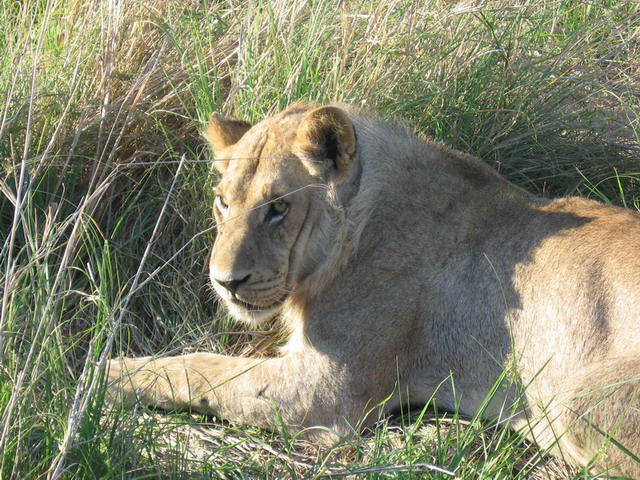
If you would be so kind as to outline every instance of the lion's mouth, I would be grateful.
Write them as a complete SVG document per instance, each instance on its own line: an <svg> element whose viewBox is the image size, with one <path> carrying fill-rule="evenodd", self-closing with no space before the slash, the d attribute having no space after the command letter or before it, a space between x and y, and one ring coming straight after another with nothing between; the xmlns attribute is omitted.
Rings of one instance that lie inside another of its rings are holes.
<svg viewBox="0 0 640 480"><path fill-rule="evenodd" d="M256 312L273 310L280 307L286 300L289 295L285 294L275 301L271 303L267 304L255 304L244 301L235 296L230 298L230 300L233 304L250 312Z"/></svg>

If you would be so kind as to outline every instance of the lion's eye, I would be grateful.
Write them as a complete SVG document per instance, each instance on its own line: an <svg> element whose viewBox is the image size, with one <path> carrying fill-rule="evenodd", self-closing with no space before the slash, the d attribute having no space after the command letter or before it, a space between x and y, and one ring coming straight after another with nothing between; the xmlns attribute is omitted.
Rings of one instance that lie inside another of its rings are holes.
<svg viewBox="0 0 640 480"><path fill-rule="evenodd" d="M288 211L290 205L286 202L281 200L276 200L270 203L270 207L265 220L269 223L276 222L282 220Z"/></svg>
<svg viewBox="0 0 640 480"><path fill-rule="evenodd" d="M221 195L217 195L215 196L214 205L216 209L217 209L220 214L225 215L229 207L225 202L222 196Z"/></svg>
<svg viewBox="0 0 640 480"><path fill-rule="evenodd" d="M286 212L288 208L288 204L286 202L282 201L274 201L271 205L272 210L276 213L278 214L282 214Z"/></svg>

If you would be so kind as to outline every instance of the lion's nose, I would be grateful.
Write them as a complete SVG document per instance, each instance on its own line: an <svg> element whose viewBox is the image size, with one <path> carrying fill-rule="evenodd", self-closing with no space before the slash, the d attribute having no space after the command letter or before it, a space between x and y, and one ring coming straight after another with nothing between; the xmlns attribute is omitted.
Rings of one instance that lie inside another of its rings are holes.
<svg viewBox="0 0 640 480"><path fill-rule="evenodd" d="M247 274L245 277L238 279L224 280L216 279L217 283L227 289L231 294L235 296L237 290L241 285L246 283L250 279L251 274Z"/></svg>

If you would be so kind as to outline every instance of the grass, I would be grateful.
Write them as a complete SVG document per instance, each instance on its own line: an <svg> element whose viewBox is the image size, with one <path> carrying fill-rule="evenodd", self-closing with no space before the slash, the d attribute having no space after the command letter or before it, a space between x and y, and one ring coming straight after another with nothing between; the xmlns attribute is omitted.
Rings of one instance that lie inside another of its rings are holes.
<svg viewBox="0 0 640 480"><path fill-rule="evenodd" d="M462 2L393 0L316 2L269 0L203 2L38 0L0 1L0 289L0 478L340 478L356 470L351 478L451 478L449 471L461 478L590 478L546 458L506 429L430 410L384 422L369 434L324 451L296 439L218 423L188 414L162 415L146 411L110 411L104 404L101 365L111 355L205 350L244 353L268 351L278 333L241 331L219 311L207 284L206 259L214 235L210 209L213 174L198 130L213 110L257 121L295 101L343 101L374 109L387 118L402 118L414 129L481 157L517 184L542 195L579 194L640 210L640 8L636 2L571 0Z"/></svg>

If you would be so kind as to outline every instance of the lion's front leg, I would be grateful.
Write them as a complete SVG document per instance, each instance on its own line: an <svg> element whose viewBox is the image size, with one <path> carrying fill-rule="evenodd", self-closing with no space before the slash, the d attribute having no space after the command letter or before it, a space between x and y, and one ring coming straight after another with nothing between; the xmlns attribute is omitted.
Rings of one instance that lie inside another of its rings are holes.
<svg viewBox="0 0 640 480"><path fill-rule="evenodd" d="M327 427L342 435L358 422L364 404L350 387L347 376L324 360L297 354L280 358L258 359L231 357L205 353L197 353L177 357L155 358L150 357L114 359L109 362L110 396L130 402L136 399L146 404L168 409L189 409L219 416L234 423L251 425L274 430L284 426L294 431L313 426Z"/></svg>
<svg viewBox="0 0 640 480"><path fill-rule="evenodd" d="M185 409L189 408L205 413L219 413L213 409L215 403L209 404L211 397L217 389L239 374L254 367L257 362L246 359L199 353L184 356L157 358L149 357L113 359L108 363L108 378L110 385L109 392L111 396L122 400L127 404L137 401L167 409Z"/></svg>

